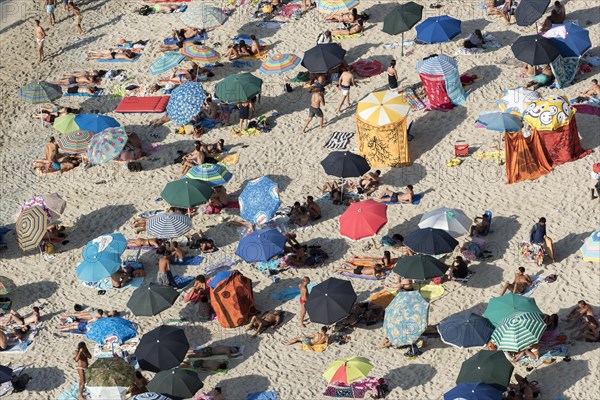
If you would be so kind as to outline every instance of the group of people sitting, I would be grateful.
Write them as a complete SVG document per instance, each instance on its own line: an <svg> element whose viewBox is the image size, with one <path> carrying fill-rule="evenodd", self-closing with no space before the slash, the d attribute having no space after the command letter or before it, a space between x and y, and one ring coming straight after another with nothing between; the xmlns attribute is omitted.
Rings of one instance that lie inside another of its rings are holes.
<svg viewBox="0 0 600 400"><path fill-rule="evenodd" d="M76 168L83 162L82 157L83 156L70 154L61 154L58 144L53 136L51 136L48 143L44 147L44 159L37 159L33 161L33 169L45 173L66 172Z"/></svg>
<svg viewBox="0 0 600 400"><path fill-rule="evenodd" d="M322 217L321 210L320 206L315 202L313 196L306 196L306 201L302 204L299 202L295 202L291 208L288 214L289 219L289 223L302 227L307 225L311 220L318 220Z"/></svg>
<svg viewBox="0 0 600 400"><path fill-rule="evenodd" d="M33 326L37 325L41 319L40 308L34 306L31 313L25 317L11 309L5 324L0 331L0 352L8 350L11 341L15 341L21 344L25 341Z"/></svg>
<svg viewBox="0 0 600 400"><path fill-rule="evenodd" d="M243 57L259 56L269 47L265 44L261 44L259 40L255 35L250 35L250 44L248 45L245 40L241 40L235 41L229 45L226 52L223 56L230 60L234 60Z"/></svg>
<svg viewBox="0 0 600 400"><path fill-rule="evenodd" d="M188 171L196 166L206 163L215 164L219 161L214 158L223 152L224 146L224 139L219 139L215 144L206 144L198 140L194 142L194 150L182 156L181 159L182 168L179 175L179 178L185 177Z"/></svg>

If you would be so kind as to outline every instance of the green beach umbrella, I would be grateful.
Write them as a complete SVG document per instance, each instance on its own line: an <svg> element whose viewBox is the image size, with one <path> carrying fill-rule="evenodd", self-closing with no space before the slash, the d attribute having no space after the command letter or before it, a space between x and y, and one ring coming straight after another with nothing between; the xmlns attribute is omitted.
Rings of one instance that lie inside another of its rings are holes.
<svg viewBox="0 0 600 400"><path fill-rule="evenodd" d="M482 314L486 318L495 326L499 325L501 321L510 316L516 312L528 312L537 313L543 315L543 314L536 304L535 299L522 296L521 295L510 292L502 296L490 299L486 311Z"/></svg>
<svg viewBox="0 0 600 400"><path fill-rule="evenodd" d="M514 367L502 351L482 350L462 363L456 383L477 383L482 382L504 391L509 384Z"/></svg>
<svg viewBox="0 0 600 400"><path fill-rule="evenodd" d="M403 50L404 32L408 31L422 19L423 6L422 6L411 1L407 3L398 6L391 11L384 19L383 32L393 35L402 34L402 46L401 55L403 56Z"/></svg>
<svg viewBox="0 0 600 400"><path fill-rule="evenodd" d="M112 387L116 386L127 387L133 383L135 371L135 368L121 358L115 357L109 358L99 358L86 370L86 385L94 387Z"/></svg>
<svg viewBox="0 0 600 400"><path fill-rule="evenodd" d="M57 117L53 123L53 127L60 132L66 134L76 131L81 130L77 124L74 120L77 115L72 113L70 113Z"/></svg>
<svg viewBox="0 0 600 400"><path fill-rule="evenodd" d="M522 350L533 344L538 343L546 328L546 325L541 314L533 312L517 312L501 321L494 331L491 338L497 346L499 350L517 352Z"/></svg>
<svg viewBox="0 0 600 400"><path fill-rule="evenodd" d="M165 187L161 193L162 198L173 207L190 208L207 202L213 192L211 186L202 181L187 178L183 178L175 181L169 182Z"/></svg>
<svg viewBox="0 0 600 400"><path fill-rule="evenodd" d="M60 86L43 81L34 81L26 85L18 90L18 98L23 101L33 104L39 104L52 102L62 97L62 90Z"/></svg>
<svg viewBox="0 0 600 400"><path fill-rule="evenodd" d="M448 266L431 256L418 254L416 255L401 258L396 264L393 270L399 275L409 279L426 280L443 276L448 269Z"/></svg>
<svg viewBox="0 0 600 400"><path fill-rule="evenodd" d="M260 93L261 93L263 80L254 76L250 73L237 73L239 74L230 75L215 85L215 96L225 103L235 103L247 101Z"/></svg>

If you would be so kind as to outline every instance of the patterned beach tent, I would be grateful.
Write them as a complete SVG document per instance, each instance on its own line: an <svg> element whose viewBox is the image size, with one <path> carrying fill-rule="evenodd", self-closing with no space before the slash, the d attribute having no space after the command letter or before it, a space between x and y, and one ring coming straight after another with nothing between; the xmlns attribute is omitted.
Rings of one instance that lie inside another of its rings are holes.
<svg viewBox="0 0 600 400"><path fill-rule="evenodd" d="M235 269L229 276L217 283L214 288L211 287L211 304L217 316L218 322L225 328L233 328L245 325L249 322L252 316L259 313L255 305L252 288L252 281Z"/></svg>
<svg viewBox="0 0 600 400"><path fill-rule="evenodd" d="M462 86L458 69L458 65L455 59L446 55L441 54L439 55L435 54L425 58L417 63L417 68L422 83L427 95L429 107L433 109L448 110L454 106L459 105L466 99L466 95Z"/></svg>

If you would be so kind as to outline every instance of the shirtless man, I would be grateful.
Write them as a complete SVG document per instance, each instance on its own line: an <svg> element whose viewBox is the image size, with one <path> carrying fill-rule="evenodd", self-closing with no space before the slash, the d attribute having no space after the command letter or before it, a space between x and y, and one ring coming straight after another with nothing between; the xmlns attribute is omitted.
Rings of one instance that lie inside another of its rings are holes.
<svg viewBox="0 0 600 400"><path fill-rule="evenodd" d="M179 176L182 177L192 168L197 165L201 165L204 161L204 153L202 150L202 144L199 142L194 142L194 150L184 156L182 162L183 166Z"/></svg>
<svg viewBox="0 0 600 400"><path fill-rule="evenodd" d="M185 254L184 250L180 248L178 243L173 241L170 257L171 255L171 259L175 262L183 262L183 260L185 256Z"/></svg>
<svg viewBox="0 0 600 400"><path fill-rule="evenodd" d="M530 278L525 272L525 267L519 267L515 274L515 277L513 283L508 282L504 283L500 292L500 296L504 295L507 290L511 291L512 293L519 294L523 293L527 287L533 283Z"/></svg>
<svg viewBox="0 0 600 400"><path fill-rule="evenodd" d="M186 354L186 358L205 358L220 355L225 355L229 358L234 357L234 354L240 354L235 352L236 348L232 346L208 346L198 349L200 350L190 349Z"/></svg>
<svg viewBox="0 0 600 400"><path fill-rule="evenodd" d="M56 0L45 0L44 2L47 15L48 15L48 21L50 25L50 26L54 26L56 21L55 20L55 14L54 14L56 6Z"/></svg>
<svg viewBox="0 0 600 400"><path fill-rule="evenodd" d="M334 268L334 272L346 273L350 273L355 275L359 275L370 276L376 278L380 278L384 275L382 274L383 269L382 265L378 263L373 266L357 266L345 264L342 267Z"/></svg>
<svg viewBox="0 0 600 400"><path fill-rule="evenodd" d="M166 254L166 248L162 245L157 251L157 255L159 256L157 278L157 283L161 285L169 285L169 279L166 271L170 271L171 269L169 258Z"/></svg>
<svg viewBox="0 0 600 400"><path fill-rule="evenodd" d="M588 100L592 99L593 98L599 99L600 97L600 86L597 79L592 79L590 88L581 94L577 99L577 101Z"/></svg>
<svg viewBox="0 0 600 400"><path fill-rule="evenodd" d="M9 320L8 318L7 324L13 322L20 326L27 325L37 325L40 321L41 317L40 315L40 311L38 307L32 307L32 313L26 317L22 317L19 313L13 310L10 310Z"/></svg>
<svg viewBox="0 0 600 400"><path fill-rule="evenodd" d="M383 193L377 201L380 202L388 202L395 203L399 202L408 203L412 203L414 195L413 186L411 185L407 185L405 193L397 192L387 189Z"/></svg>
<svg viewBox="0 0 600 400"><path fill-rule="evenodd" d="M476 217L474 221L480 220L482 221L478 223L471 226L469 236L472 237L483 233L489 229L490 222L489 221L489 214L485 214L480 217Z"/></svg>
<svg viewBox="0 0 600 400"><path fill-rule="evenodd" d="M325 105L325 101L323 91L319 88L315 87L311 87L310 91L312 92L309 109L309 116L303 128L303 133L305 133L309 124L316 115L320 120L320 124L321 130L324 126L324 115L321 107Z"/></svg>
<svg viewBox="0 0 600 400"><path fill-rule="evenodd" d="M215 206L222 209L223 208L228 204L228 196L226 191L224 187L222 186L217 186L213 187L213 193L209 199L208 203L214 207Z"/></svg>
<svg viewBox="0 0 600 400"><path fill-rule="evenodd" d="M305 327L304 320L305 320L306 310L305 305L308 299L309 293L308 289L308 285L310 282L310 278L306 275L299 286L300 292L300 296L299 300L300 304L300 314L299 312L300 325L303 329Z"/></svg>
<svg viewBox="0 0 600 400"><path fill-rule="evenodd" d="M263 332L270 327L276 328L282 321L283 317L283 311L279 310L274 310L268 312L262 317L253 316L246 331L249 331L256 328L256 332L251 336L255 337L259 334Z"/></svg>
<svg viewBox="0 0 600 400"><path fill-rule="evenodd" d="M38 63L43 62L45 57L44 52L44 42L47 35L44 29L40 26L40 21L36 19L34 22L34 37L36 41L37 45L38 59Z"/></svg>
<svg viewBox="0 0 600 400"><path fill-rule="evenodd" d="M205 118L210 119L218 119L219 112L219 108L216 103L213 102L211 98L207 98L202 109L202 113Z"/></svg>
<svg viewBox="0 0 600 400"><path fill-rule="evenodd" d="M580 300L577 304L577 306L573 308L569 314L567 315L566 320L571 322L568 329L574 328L577 324L587 316L595 316L592 307L583 300Z"/></svg>
<svg viewBox="0 0 600 400"><path fill-rule="evenodd" d="M132 60L136 58L138 54L132 50L126 49L117 49L113 50L109 50L91 51L87 53L87 60L110 59L119 59Z"/></svg>
<svg viewBox="0 0 600 400"><path fill-rule="evenodd" d="M51 136L48 143L44 146L44 151L45 159L53 162L58 160L59 155L60 156L58 144L55 141L55 137Z"/></svg>
<svg viewBox="0 0 600 400"><path fill-rule="evenodd" d="M338 86L341 92L341 98L337 108L337 114L341 113L341 108L345 100L350 108L350 90L351 86L356 86L356 82L353 74L346 67L342 67L343 71L340 76L338 83Z"/></svg>
<svg viewBox="0 0 600 400"><path fill-rule="evenodd" d="M320 331L312 335L300 337L298 337L291 339L287 342L287 345L291 345L297 343L301 343L307 346L311 347L315 345L324 344L328 344L329 338L327 334L328 330L327 326L323 326Z"/></svg>
<svg viewBox="0 0 600 400"><path fill-rule="evenodd" d="M317 220L321 218L321 210L319 206L314 200L313 196L307 196L305 205L304 206L307 210L309 214L310 218L314 219L312 220Z"/></svg>
<svg viewBox="0 0 600 400"><path fill-rule="evenodd" d="M369 172L360 178L358 183L359 188L358 192L361 194L365 194L368 195L374 192L377 188L379 184L379 180L381 175L381 170L377 170L374 172Z"/></svg>
<svg viewBox="0 0 600 400"><path fill-rule="evenodd" d="M85 33L81 27L81 23L83 19L83 15L78 7L74 5L73 1L69 1L68 4L68 10L75 15L75 24L77 29L78 35L81 35Z"/></svg>

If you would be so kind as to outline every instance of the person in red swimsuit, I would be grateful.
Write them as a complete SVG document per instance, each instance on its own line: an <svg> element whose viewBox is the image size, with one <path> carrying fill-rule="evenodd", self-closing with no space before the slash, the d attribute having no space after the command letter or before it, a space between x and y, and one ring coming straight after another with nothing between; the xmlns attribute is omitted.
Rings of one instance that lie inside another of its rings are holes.
<svg viewBox="0 0 600 400"><path fill-rule="evenodd" d="M310 282L310 278L305 275L302 282L299 286L300 290L300 300L299 298L300 306L300 312L299 316L300 320L300 326L304 328L305 327L304 322L306 311L305 305L308 299L309 293L308 289L308 285Z"/></svg>

